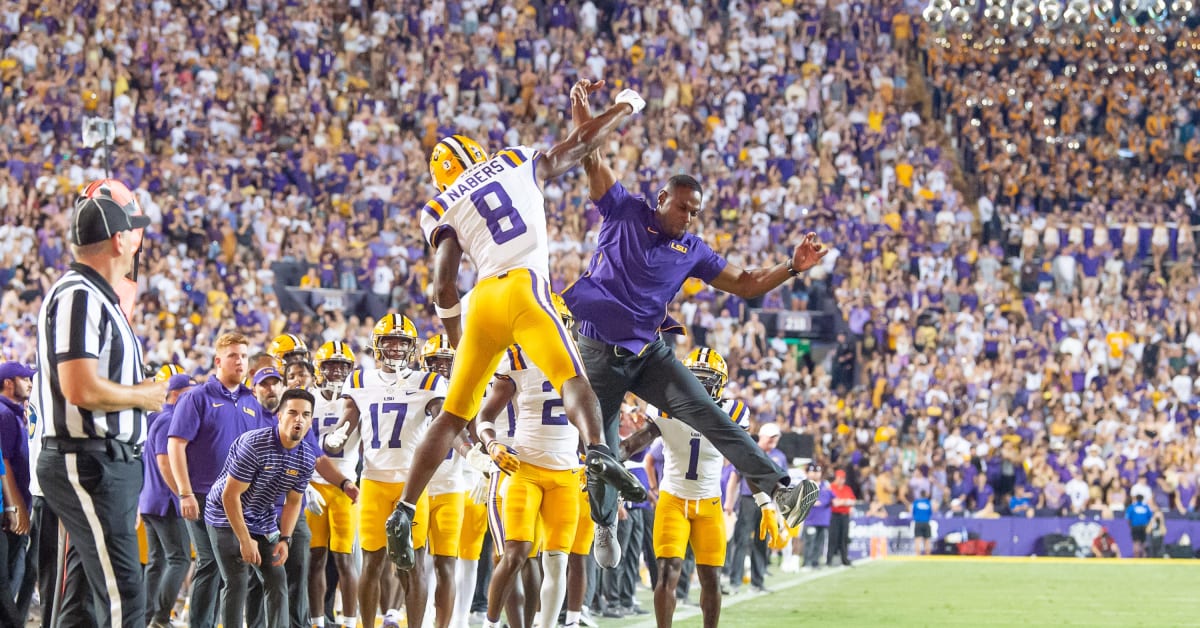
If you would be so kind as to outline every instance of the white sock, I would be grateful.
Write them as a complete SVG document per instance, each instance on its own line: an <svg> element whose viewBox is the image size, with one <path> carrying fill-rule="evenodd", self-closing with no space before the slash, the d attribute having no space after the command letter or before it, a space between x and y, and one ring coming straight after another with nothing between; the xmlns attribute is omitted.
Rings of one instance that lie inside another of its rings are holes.
<svg viewBox="0 0 1200 628"><path fill-rule="evenodd" d="M568 610L565 617L565 626L570 627L579 625L581 616L581 612Z"/></svg>
<svg viewBox="0 0 1200 628"><path fill-rule="evenodd" d="M469 624L470 609L476 586L478 561L460 559L456 566L456 593L454 610L451 622L452 628L466 628Z"/></svg>
<svg viewBox="0 0 1200 628"><path fill-rule="evenodd" d="M325 624L325 619L324 615L319 617L314 617L310 618L310 625L320 628L324 628Z"/></svg>
<svg viewBox="0 0 1200 628"><path fill-rule="evenodd" d="M357 628L358 618L356 617L347 617L342 619L341 623L344 628Z"/></svg>
<svg viewBox="0 0 1200 628"><path fill-rule="evenodd" d="M544 572L540 595L541 603L541 623L534 625L540 628L556 628L559 612L565 599L568 561L568 554L560 551L545 551L542 555L543 572Z"/></svg>

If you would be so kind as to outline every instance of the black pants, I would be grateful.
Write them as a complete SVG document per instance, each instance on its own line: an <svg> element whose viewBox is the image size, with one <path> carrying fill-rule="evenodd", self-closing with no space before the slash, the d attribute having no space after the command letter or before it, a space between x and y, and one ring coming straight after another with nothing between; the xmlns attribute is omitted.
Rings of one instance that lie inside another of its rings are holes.
<svg viewBox="0 0 1200 628"><path fill-rule="evenodd" d="M310 628L308 590L307 586L311 558L310 554L311 534L306 522L306 517L302 511L292 534L292 541L284 568L287 580L288 600L288 627L293 628ZM264 628L267 624L263 611L265 607L265 593L262 582L251 577L246 602L246 623L249 628Z"/></svg>
<svg viewBox="0 0 1200 628"><path fill-rule="evenodd" d="M200 520L185 522L195 551L195 560L189 600L189 628L214 628L217 624L217 610L219 606L222 581L220 570L203 516L206 506L207 494L196 493L196 497L200 511ZM220 499L220 495L213 498Z"/></svg>
<svg viewBox="0 0 1200 628"><path fill-rule="evenodd" d="M729 567L730 586L734 588L742 586L743 580L745 557L749 554L751 561L751 586L764 587L768 555L765 540L759 540L758 535L762 514L752 496L742 495L739 500L737 518L734 528Z"/></svg>
<svg viewBox="0 0 1200 628"><path fill-rule="evenodd" d="M580 335L578 345L592 387L600 403L607 445L616 452L619 447L620 406L627 392L631 392L670 415L683 421L701 433L752 483L769 493L779 482L789 482L787 473L772 462L746 431L732 422L690 371L677 359L671 349L659 337L639 355ZM593 512L594 520L608 526L616 519L618 494L610 487L606 487L601 500L603 512Z"/></svg>
<svg viewBox="0 0 1200 628"><path fill-rule="evenodd" d="M136 514L138 497L143 485L143 467L140 457L109 452L66 453L48 448L41 452L37 467L38 478L46 500L64 526L72 548L79 556L79 569L69 566L64 579L86 581L94 605L89 613L79 601L65 599L59 611L58 624L64 626L86 625L92 618L102 627L141 628L145 626L145 592L136 531Z"/></svg>
<svg viewBox="0 0 1200 628"><path fill-rule="evenodd" d="M270 628L285 628L288 624L288 598L286 574L283 566L272 565L272 557L276 548L262 536L252 536L253 540L257 542L261 561L259 566L250 565L242 561L239 541L231 528L208 526L208 532L224 586L221 593L222 611L222 622L224 626L242 626L248 602L247 595L251 579L261 579L264 592L265 627Z"/></svg>
<svg viewBox="0 0 1200 628"><path fill-rule="evenodd" d="M832 566L835 554L841 554L841 564L849 566L850 562L848 557L849 527L850 518L848 514L833 513L831 517L829 532L829 541L826 564Z"/></svg>
<svg viewBox="0 0 1200 628"><path fill-rule="evenodd" d="M0 532L0 556L4 559L0 564L0 627L7 628L11 627L18 628L24 625L24 618L19 616L14 597L11 593L15 586L9 568L7 559L10 554L15 553L17 548L10 541L8 532Z"/></svg>
<svg viewBox="0 0 1200 628"><path fill-rule="evenodd" d="M29 555L35 558L37 567L36 572L37 586L41 603L42 626L46 628L54 626L55 596L59 588L56 584L62 581L62 573L58 570L62 562L59 557L59 520L41 495L33 497L31 512L31 527Z"/></svg>
<svg viewBox="0 0 1200 628"><path fill-rule="evenodd" d="M191 563L190 552L191 546L184 520L175 512L173 504L166 516L143 514L148 545L147 588L147 606L150 619L165 624L169 623L172 611Z"/></svg>
<svg viewBox="0 0 1200 628"><path fill-rule="evenodd" d="M828 534L828 526L819 526L812 525L804 527L804 535L803 539L804 547L803 565L816 568L819 567L819 561L824 552Z"/></svg>

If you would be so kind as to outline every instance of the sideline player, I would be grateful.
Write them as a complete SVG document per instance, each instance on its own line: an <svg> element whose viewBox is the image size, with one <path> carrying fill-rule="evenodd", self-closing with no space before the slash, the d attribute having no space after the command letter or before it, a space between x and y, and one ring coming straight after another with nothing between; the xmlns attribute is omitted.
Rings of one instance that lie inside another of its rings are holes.
<svg viewBox="0 0 1200 628"><path fill-rule="evenodd" d="M385 563L391 551L387 528L389 515L404 490L414 464L414 450L427 430L429 418L440 411L445 395L445 381L439 374L409 368L416 349L417 331L412 321L403 315L389 313L378 321L372 331L372 347L378 367L370 370L360 368L351 374L342 392L344 403L342 418L331 433L324 438L323 447L329 456L342 453L351 434L360 433L363 452L360 525L360 540L363 553L363 566L359 589L360 626L373 627L381 599L390 605L400 597L393 595L391 582L384 579ZM403 590L409 626L421 626L424 618L428 592L424 582L423 558L429 515L428 497L422 492L417 500L415 522L412 528L412 547L422 560L414 560L414 569L401 573L399 583ZM399 614L394 604L386 613L390 622Z"/></svg>
<svg viewBox="0 0 1200 628"><path fill-rule="evenodd" d="M629 437L622 445L622 454L629 455L641 450L659 436L663 439L664 463L652 535L659 574L653 596L658 628L671 626L677 600L675 593L689 542L694 552L701 589L700 601L705 628L715 628L719 623L721 604L720 573L725 562L726 534L721 498L721 476L724 458L711 442L690 426L651 407L646 411L651 420L646 427ZM706 347L698 347L690 352L683 362L733 422L743 429L749 428L749 412L741 401L720 401L728 376L727 365L721 355ZM763 513L759 536L768 539L772 549L780 549L788 540L778 508L764 492L754 496Z"/></svg>
<svg viewBox="0 0 1200 628"><path fill-rule="evenodd" d="M343 627L354 628L357 618L359 571L354 559L353 547L358 528L358 507L345 493L346 484L353 484L359 459L359 436L357 432L348 436L340 454L329 455L329 459L346 478L341 487L334 487L318 474L313 475L311 486L320 494L322 505L318 514L312 507L306 513L311 535L310 547L311 557L308 583L311 626L323 626L325 618L326 580L326 561L331 558L337 571L339 589L342 596ZM333 431L343 415L341 392L356 363L356 357L346 342L332 341L322 345L314 355L317 385L313 391L316 401L312 428L322 439Z"/></svg>
<svg viewBox="0 0 1200 628"><path fill-rule="evenodd" d="M811 232L796 248L788 263L749 271L729 264L687 229L702 209L701 184L688 175L674 175L657 196L655 207L628 192L596 151L581 160L588 179L589 195L603 219L596 249L585 273L562 295L580 321L578 344L600 407L609 447L618 447L620 406L628 391L695 427L760 490L772 491L791 527L804 519L820 491L816 484L806 479L791 487L787 471L778 468L745 431L731 425L719 406L701 388L660 335L681 326L667 315L667 306L688 278L697 277L715 288L747 299L763 295L818 263L828 251ZM597 519L597 549L610 543L618 495L600 485L589 498L595 510L597 502L604 510ZM579 80L571 90L572 116L578 130L594 123L588 102L589 94L604 84Z"/></svg>
<svg viewBox="0 0 1200 628"><path fill-rule="evenodd" d="M440 192L421 211L422 230L434 250L437 312L458 352L456 373L444 407L415 455L413 472L397 512L397 532L401 537L397 565L405 570L414 564L410 535L416 504L437 465L450 449L455 438L475 416L490 377L508 345L520 344L562 397L566 414L587 442L587 471L590 484L609 484L632 499L644 499L645 490L614 457L603 441L599 406L568 333L550 303L548 239L543 195L536 179L552 179L566 173L599 146L626 118L641 111L646 102L634 91L626 89L616 96L616 104L592 121L575 129L566 139L543 153L523 146L504 149L489 159L478 143L458 135L440 140L430 156L430 172ZM464 252L476 263L479 279L474 289L475 302L489 304L463 321L457 286L458 269ZM598 547L598 554L612 550Z"/></svg>
<svg viewBox="0 0 1200 628"><path fill-rule="evenodd" d="M502 361L485 408L480 414L482 421L492 418L515 399L518 405L514 448L494 442L495 426L487 421L475 425L492 458L503 471L510 474L504 499L503 523L504 537L503 555L495 570L489 589L486 628L499 628L499 616L520 571L533 550L540 518L544 537L543 558L544 576L541 588L541 618L537 628L551 628L556 625L566 590L568 555L575 540L580 498L579 432L568 420L563 410L563 402L545 375L527 358L519 345L512 345ZM551 301L567 329L571 324L570 312L557 294L551 294Z"/></svg>

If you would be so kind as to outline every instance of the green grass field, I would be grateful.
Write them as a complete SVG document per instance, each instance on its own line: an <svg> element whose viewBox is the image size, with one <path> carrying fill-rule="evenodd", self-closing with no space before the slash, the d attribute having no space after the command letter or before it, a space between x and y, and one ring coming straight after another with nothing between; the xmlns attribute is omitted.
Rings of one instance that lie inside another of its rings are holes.
<svg viewBox="0 0 1200 628"><path fill-rule="evenodd" d="M892 559L863 564L852 569L777 577L768 582L772 594L743 594L727 599L720 625L724 627L864 626L1197 626L1195 592L1199 563L1191 561L1118 561L995 558L983 559L936 559ZM702 626L697 607L686 607L677 612L675 626L691 628ZM608 622L604 624L629 628L654 625L651 616L634 621ZM698 589L692 592L692 600L698 599Z"/></svg>

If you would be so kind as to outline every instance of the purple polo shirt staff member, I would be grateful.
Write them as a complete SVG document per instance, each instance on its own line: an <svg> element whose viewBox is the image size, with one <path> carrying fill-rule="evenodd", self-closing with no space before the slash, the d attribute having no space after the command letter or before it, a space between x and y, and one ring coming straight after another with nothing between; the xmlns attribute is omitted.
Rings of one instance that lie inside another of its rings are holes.
<svg viewBox="0 0 1200 628"><path fill-rule="evenodd" d="M148 563L146 575L147 593L147 612L151 626L170 626L170 616L191 562L187 528L181 515L168 455L168 433L176 405L181 396L193 387L190 375L179 373L168 378L166 402L149 427L143 454L145 480L139 501L139 508L146 530L148 549Z"/></svg>
<svg viewBox="0 0 1200 628"><path fill-rule="evenodd" d="M249 431L236 439L232 446L220 477L212 488L212 499L208 500L204 515L208 533L225 585L222 591L223 626L243 626L251 568L256 571L265 591L265 616L267 628L284 628L289 625L287 578L284 569L291 543L291 535L300 516L301 500L315 467L316 451L305 437L310 428L315 401L312 393L301 389L289 389L282 394L277 425ZM276 514L275 504L280 495L287 495L281 516Z"/></svg>
<svg viewBox="0 0 1200 628"><path fill-rule="evenodd" d="M820 492L817 500L805 521L803 567L818 568L821 560L824 555L832 511L833 493L828 482L822 479L822 469L817 463L813 462L806 467L807 478L820 484Z"/></svg>
<svg viewBox="0 0 1200 628"><path fill-rule="evenodd" d="M175 408L168 433L168 453L171 470L178 492L181 514L186 521L196 554L196 561L191 588L189 628L215 628L220 574L202 515L206 498L220 474L235 439L247 431L270 425L263 409L249 388L242 384L247 368L249 342L245 336L235 332L221 335L215 344L214 375L205 383L182 396Z"/></svg>
<svg viewBox="0 0 1200 628"><path fill-rule="evenodd" d="M659 193L653 206L644 198L631 195L596 151L582 160L589 184L589 195L603 219L596 250L584 275L562 295L580 323L578 342L589 380L600 402L608 446L619 448L619 409L626 392L631 392L702 433L757 489L771 493L789 526L796 526L807 514L819 491L817 484L807 479L790 488L788 475L769 459L745 430L734 424L662 339L661 332L682 332L682 326L667 315L667 306L688 278L697 277L714 287L746 299L757 298L818 263L827 251L812 232L795 248L791 261L763 269L746 270L730 265L687 229L702 207L702 187L689 175L675 175ZM592 118L587 96L604 84L580 80L571 91L573 123L579 126ZM606 487L601 512L593 512L599 524L615 524L617 492Z"/></svg>

